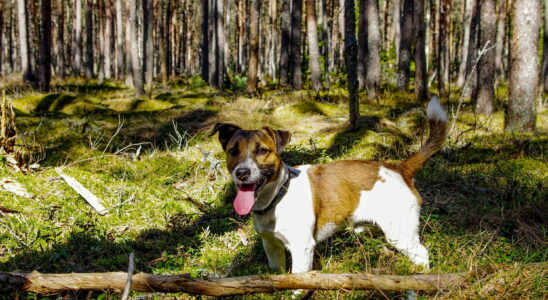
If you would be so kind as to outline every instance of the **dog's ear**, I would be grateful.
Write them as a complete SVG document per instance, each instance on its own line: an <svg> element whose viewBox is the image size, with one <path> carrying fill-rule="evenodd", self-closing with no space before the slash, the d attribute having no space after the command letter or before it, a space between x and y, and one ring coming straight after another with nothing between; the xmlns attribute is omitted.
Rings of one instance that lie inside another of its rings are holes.
<svg viewBox="0 0 548 300"><path fill-rule="evenodd" d="M235 133L239 130L241 130L241 128L235 125L227 123L216 123L210 135L211 136L218 132L219 132L218 139L224 150L226 150L226 147L229 141Z"/></svg>
<svg viewBox="0 0 548 300"><path fill-rule="evenodd" d="M263 127L263 131L264 129L268 134L272 136L276 143L276 151L278 155L282 153L285 148L289 143L292 136L290 132L281 130L275 130L269 127Z"/></svg>

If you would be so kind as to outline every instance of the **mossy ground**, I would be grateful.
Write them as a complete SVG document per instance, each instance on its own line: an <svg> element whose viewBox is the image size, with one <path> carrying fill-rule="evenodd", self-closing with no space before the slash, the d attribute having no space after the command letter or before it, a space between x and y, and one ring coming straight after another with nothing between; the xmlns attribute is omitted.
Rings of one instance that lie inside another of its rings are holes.
<svg viewBox="0 0 548 300"><path fill-rule="evenodd" d="M215 122L232 122L247 128L270 126L293 131L292 143L282 156L290 164L322 163L340 159L401 160L418 149L426 136L425 105L413 102L411 93L384 92L379 101L361 101L361 129L352 132L345 125L347 111L344 88L321 93L268 90L256 97L230 92L219 92L191 81L189 85L164 87L149 97L134 98L130 90L112 83L102 84L70 80L56 86L56 91L49 95L11 91L8 95L17 110L19 131L26 134L20 144L28 144L27 157L41 164L41 170L27 175L10 171L6 165L0 167L0 178L14 178L37 198L28 200L0 190L0 205L18 210L21 214L4 214L0 219L0 271L81 272L117 271L126 269L128 254L135 251L137 271L166 274L188 273L192 276L222 277L252 274L270 274L264 252L249 218L236 216L231 207L234 190L224 166L224 156L216 139L207 133ZM540 133L515 135L503 132L503 113L506 94L498 91L497 113L489 117L475 116L466 101L445 147L429 161L416 177L416 184L425 201L421 216L421 236L431 255L431 273L457 272L485 264L494 264L499 271L466 287L435 293L419 293L419 298L538 298L546 298L547 242L548 110L540 110L537 123ZM319 245L316 250L314 268L323 272L365 272L379 274L411 274L416 271L407 259L388 245L375 229L359 235L348 229ZM110 211L101 217L58 177L53 168L59 166L99 197ZM401 298L405 293L372 291L315 292L315 299ZM451 115L458 105L456 92L444 105ZM245 296L272 299L291 296L288 291L270 295ZM94 293L94 298L118 298L114 293ZM68 293L74 297L85 297L85 293Z"/></svg>

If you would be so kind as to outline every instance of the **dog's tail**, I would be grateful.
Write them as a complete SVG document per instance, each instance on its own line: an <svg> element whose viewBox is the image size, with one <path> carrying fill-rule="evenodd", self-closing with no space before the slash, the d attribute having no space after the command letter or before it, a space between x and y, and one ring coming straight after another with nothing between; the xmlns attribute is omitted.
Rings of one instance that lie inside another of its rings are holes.
<svg viewBox="0 0 548 300"><path fill-rule="evenodd" d="M427 109L427 116L429 123L430 131L428 139L418 152L400 163L400 165L407 178L413 178L422 167L426 160L439 150L442 146L446 138L447 130L447 115L444 109L438 101L437 97L433 97L429 103Z"/></svg>

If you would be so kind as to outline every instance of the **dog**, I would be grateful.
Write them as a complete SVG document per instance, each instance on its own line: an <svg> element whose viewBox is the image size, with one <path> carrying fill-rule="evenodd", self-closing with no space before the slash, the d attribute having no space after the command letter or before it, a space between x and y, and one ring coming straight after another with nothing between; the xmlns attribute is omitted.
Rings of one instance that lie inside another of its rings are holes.
<svg viewBox="0 0 548 300"><path fill-rule="evenodd" d="M218 139L226 154L227 167L238 190L233 203L235 212L240 215L252 214L254 227L261 238L270 269L286 270L286 247L292 256L291 273L311 271L315 245L349 225L356 226L365 223L374 223L383 231L388 242L417 265L429 268L429 257L427 249L421 244L419 236L419 217L422 200L413 183L413 178L428 158L440 149L445 141L447 128L447 114L435 96L428 104L427 113L430 129L429 136L417 153L397 164L358 160L345 160L325 164L291 167L282 162L280 155L291 139L290 132L264 127L259 130L245 130L233 124L218 123L213 127L212 135L218 132Z"/></svg>

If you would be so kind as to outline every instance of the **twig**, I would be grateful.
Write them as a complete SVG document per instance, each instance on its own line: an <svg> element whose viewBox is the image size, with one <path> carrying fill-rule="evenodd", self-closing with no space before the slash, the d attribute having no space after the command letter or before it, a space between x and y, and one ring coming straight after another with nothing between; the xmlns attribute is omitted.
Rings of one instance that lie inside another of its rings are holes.
<svg viewBox="0 0 548 300"><path fill-rule="evenodd" d="M133 252L129 254L128 276L127 280L121 300L127 300L129 296L129 294L131 290L133 273L134 271L134 254Z"/></svg>
<svg viewBox="0 0 548 300"><path fill-rule="evenodd" d="M64 179L67 184L86 200L100 215L106 214L107 210L100 204L101 200L92 193L80 183L75 179L63 173L62 169L57 167L55 169L58 174Z"/></svg>
<svg viewBox="0 0 548 300"><path fill-rule="evenodd" d="M118 116L118 125L117 129L113 135L112 135L104 149L103 152L104 153L106 152L113 139L118 135L122 128L124 124L124 118L119 115Z"/></svg>

